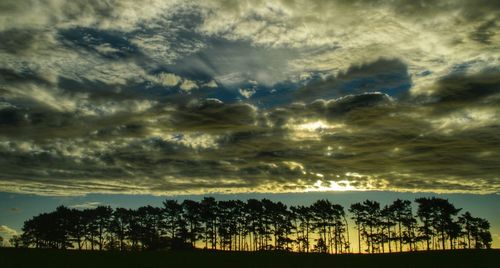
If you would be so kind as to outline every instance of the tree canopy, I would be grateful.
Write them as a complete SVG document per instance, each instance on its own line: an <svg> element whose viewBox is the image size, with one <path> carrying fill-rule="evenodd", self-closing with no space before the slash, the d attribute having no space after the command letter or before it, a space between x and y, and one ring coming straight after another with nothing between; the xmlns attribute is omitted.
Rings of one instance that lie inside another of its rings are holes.
<svg viewBox="0 0 500 268"><path fill-rule="evenodd" d="M199 248L235 251L276 250L306 252L337 253L361 252L374 253L405 251L469 248L481 249L491 247L492 238L489 230L490 226L487 220L475 217L468 212L458 215L461 210L445 199L437 198L417 198L415 201L418 206L414 212L411 201L398 199L382 207L378 201L368 200L352 204L348 209L349 215L342 206L325 199L319 200L308 206L289 206L267 199L250 199L245 202L240 200L217 201L211 197L206 197L200 201L186 200L180 203L175 200L165 200L162 207L144 206L136 209L114 208L102 206L82 210L60 206L50 213L42 213L25 221L22 235L13 237L9 241L13 247L25 247L66 249L70 248L94 250L133 250L188 249ZM354 224L358 245L357 250L352 248L349 231L349 221Z"/></svg>

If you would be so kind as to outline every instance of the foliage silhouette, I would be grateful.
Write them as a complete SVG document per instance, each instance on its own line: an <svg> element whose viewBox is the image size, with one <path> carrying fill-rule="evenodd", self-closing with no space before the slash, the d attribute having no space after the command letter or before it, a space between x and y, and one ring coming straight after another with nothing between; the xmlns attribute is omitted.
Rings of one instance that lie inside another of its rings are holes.
<svg viewBox="0 0 500 268"><path fill-rule="evenodd" d="M10 244L15 247L25 247L63 249L71 248L93 250L128 250L189 249L200 248L230 251L253 251L268 250L331 253L351 253L347 215L343 207L328 200L318 200L309 206L296 206L288 207L284 204L266 199L250 199L245 202L239 200L217 201L211 197L206 197L200 201L185 200L181 203L175 200L165 200L162 207L144 206L134 210L122 208L113 209L107 205L91 209L80 210L59 206L52 212L40 214L24 222L23 235L11 237ZM483 249L491 247L492 238L489 230L490 226L487 220L475 217L468 212L458 215L461 209L457 208L446 199L432 197L415 199L418 207L414 216L410 200L396 200L391 204L382 207L378 201L368 200L350 205L348 211L357 231L358 252L376 253L399 251L436 250L467 248Z"/></svg>

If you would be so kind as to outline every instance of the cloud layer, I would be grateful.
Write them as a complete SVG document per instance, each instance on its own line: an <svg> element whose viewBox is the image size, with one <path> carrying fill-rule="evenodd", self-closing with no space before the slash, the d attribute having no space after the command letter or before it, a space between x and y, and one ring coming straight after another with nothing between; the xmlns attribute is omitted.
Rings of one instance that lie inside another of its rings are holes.
<svg viewBox="0 0 500 268"><path fill-rule="evenodd" d="M500 6L491 1L269 1L100 1L1 1L0 10L0 56L0 191L54 195L79 195L98 192L107 193L173 194L223 192L266 192L336 190L375 190L500 193L500 43L498 19Z"/></svg>

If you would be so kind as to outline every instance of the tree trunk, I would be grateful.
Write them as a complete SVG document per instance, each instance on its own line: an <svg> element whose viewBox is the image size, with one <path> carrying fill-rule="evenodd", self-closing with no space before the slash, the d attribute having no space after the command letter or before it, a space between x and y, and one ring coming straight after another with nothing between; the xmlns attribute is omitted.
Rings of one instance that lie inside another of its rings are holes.
<svg viewBox="0 0 500 268"><path fill-rule="evenodd" d="M447 249L445 247L445 241L446 243L445 238L444 227L441 231L442 247L443 250Z"/></svg>
<svg viewBox="0 0 500 268"><path fill-rule="evenodd" d="M468 249L470 249L471 248L471 244L470 231L467 231L467 235L468 245Z"/></svg>
<svg viewBox="0 0 500 268"><path fill-rule="evenodd" d="M403 251L402 246L403 243L402 238L402 233L401 220L398 220L398 224L399 240L399 246L400 248L399 249L401 253Z"/></svg>
<svg viewBox="0 0 500 268"><path fill-rule="evenodd" d="M391 244L391 229L389 223L388 226L388 247L389 253L392 253Z"/></svg>
<svg viewBox="0 0 500 268"><path fill-rule="evenodd" d="M357 224L358 234L358 253L361 253L361 235L360 228L359 224Z"/></svg>

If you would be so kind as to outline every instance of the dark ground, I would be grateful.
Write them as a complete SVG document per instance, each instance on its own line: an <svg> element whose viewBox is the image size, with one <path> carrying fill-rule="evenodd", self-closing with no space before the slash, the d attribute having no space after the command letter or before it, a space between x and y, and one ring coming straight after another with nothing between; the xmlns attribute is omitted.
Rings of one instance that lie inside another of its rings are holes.
<svg viewBox="0 0 500 268"><path fill-rule="evenodd" d="M62 267L77 268L81 267L90 268L105 268L118 267L122 268L135 267L177 267L181 268L188 267L214 267L219 268L230 267L234 268L245 267L255 267L259 268L270 267L285 267L289 268L298 267L382 267L386 268L395 267L416 267L427 268L436 267L443 268L450 267L454 268L461 267L500 267L500 249L490 250L467 250L422 252L363 255L354 254L334 255L289 253L277 252L225 252L199 251L171 252L107 252L66 250L68 251L2 248L0 252L0 268L32 267L39 268L45 267L56 268Z"/></svg>

